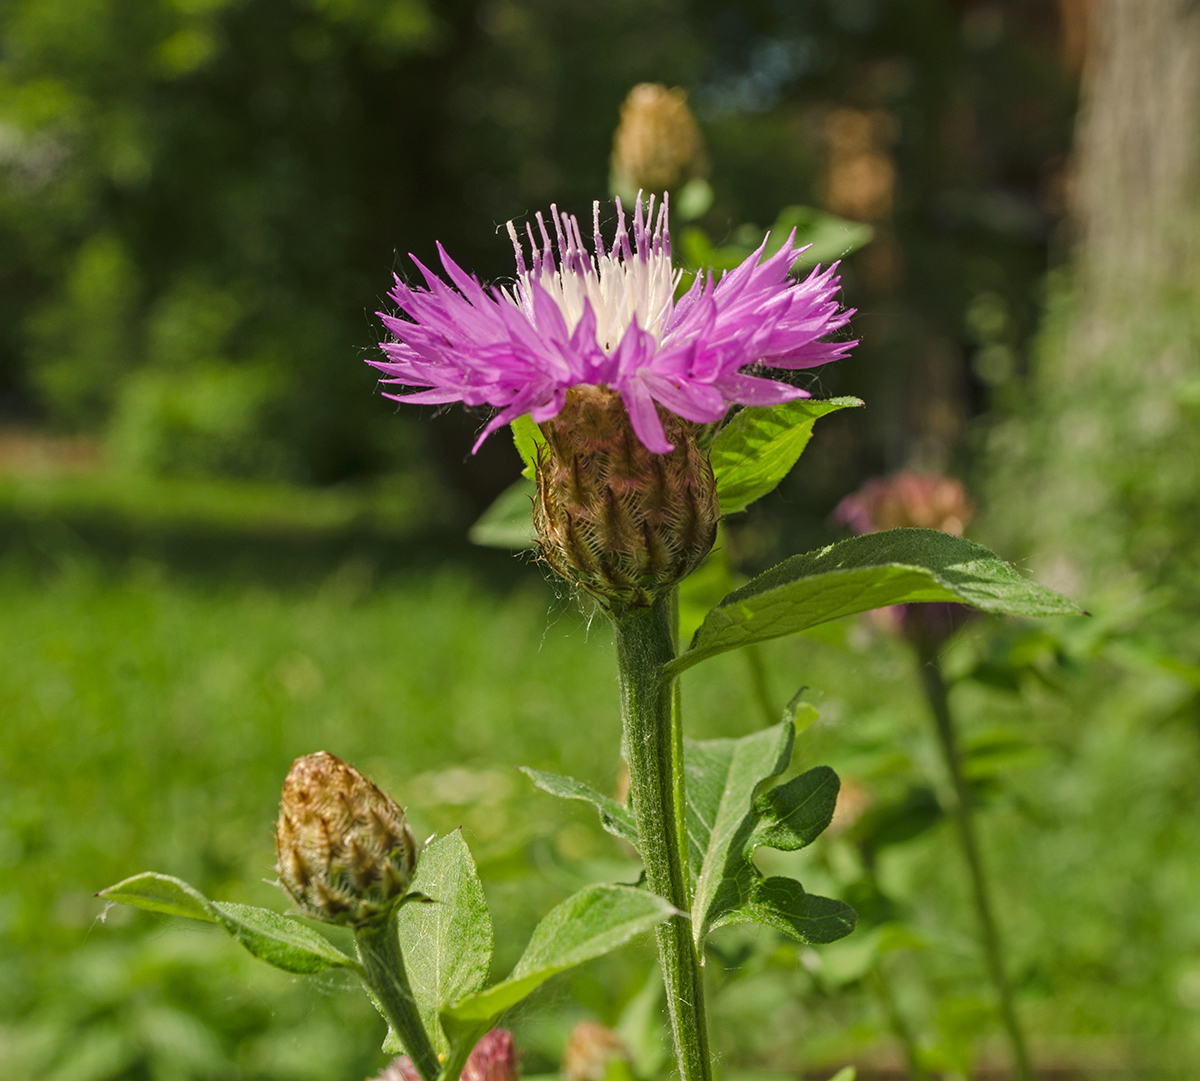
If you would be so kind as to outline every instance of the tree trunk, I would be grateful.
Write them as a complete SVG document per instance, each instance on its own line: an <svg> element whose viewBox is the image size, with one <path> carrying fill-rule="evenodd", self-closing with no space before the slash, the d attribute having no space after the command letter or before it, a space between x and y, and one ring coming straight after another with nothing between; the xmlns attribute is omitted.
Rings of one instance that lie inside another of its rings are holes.
<svg viewBox="0 0 1200 1081"><path fill-rule="evenodd" d="M1195 535L1198 512L1196 413L1200 400L1200 5L1196 0L1090 0L1088 45L1076 133L1072 195L1073 261L1069 272L1054 277L1038 355L1030 415L997 429L993 447L998 475L993 522L1006 543L1024 546L1038 570L1061 588L1085 593L1130 570L1158 577Z"/></svg>

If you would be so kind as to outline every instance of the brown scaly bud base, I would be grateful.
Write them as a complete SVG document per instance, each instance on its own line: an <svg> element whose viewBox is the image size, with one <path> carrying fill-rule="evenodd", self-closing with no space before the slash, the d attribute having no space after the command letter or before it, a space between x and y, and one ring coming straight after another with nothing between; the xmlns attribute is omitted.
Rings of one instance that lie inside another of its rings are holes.
<svg viewBox="0 0 1200 1081"><path fill-rule="evenodd" d="M324 751L296 759L283 787L276 836L279 883L307 915L318 920L357 927L390 914L407 892L416 865L417 849L401 808L384 792L344 761Z"/></svg>
<svg viewBox="0 0 1200 1081"><path fill-rule="evenodd" d="M648 451L634 433L620 395L602 386L579 386L569 391L562 412L540 427L547 440L539 456L534 519L544 557L558 573L596 597L605 608L618 614L633 607L646 607L694 569L710 551L715 540L719 512L715 481L707 453L697 445L701 427L665 411L660 412L667 439L675 448L665 455Z"/></svg>

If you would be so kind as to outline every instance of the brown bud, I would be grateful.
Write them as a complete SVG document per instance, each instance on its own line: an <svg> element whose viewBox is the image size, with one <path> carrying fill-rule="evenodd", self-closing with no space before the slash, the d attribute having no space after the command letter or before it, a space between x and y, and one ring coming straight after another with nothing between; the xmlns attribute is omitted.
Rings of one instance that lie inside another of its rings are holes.
<svg viewBox="0 0 1200 1081"><path fill-rule="evenodd" d="M519 1074L519 1060L511 1032L498 1028L490 1031L482 1037L471 1052L460 1076L461 1081L517 1081ZM408 1056L402 1056L393 1060L382 1074L378 1075L373 1081L422 1081L419 1073Z"/></svg>
<svg viewBox="0 0 1200 1081"><path fill-rule="evenodd" d="M570 1034L561 1062L561 1074L569 1081L605 1081L610 1065L615 1059L630 1064L631 1056L620 1036L616 1031L596 1022L585 1021L577 1024Z"/></svg>
<svg viewBox="0 0 1200 1081"><path fill-rule="evenodd" d="M324 751L296 759L284 783L276 834L279 883L307 915L326 922L356 926L384 917L393 910L408 890L416 864L417 848L401 808L386 794L346 762Z"/></svg>
<svg viewBox="0 0 1200 1081"><path fill-rule="evenodd" d="M597 598L605 608L619 612L649 605L702 562L714 543L719 513L715 481L707 452L698 445L701 427L664 410L659 412L672 451L660 455L647 450L634 433L620 395L603 386L572 387L558 416L540 426L546 440L539 453L534 520L543 554L556 571Z"/></svg>
<svg viewBox="0 0 1200 1081"><path fill-rule="evenodd" d="M612 158L613 175L633 190L660 191L671 188L705 171L704 151L699 128L686 103L686 92L679 88L669 89L660 84L642 83L631 90L621 107L620 122L614 136Z"/></svg>

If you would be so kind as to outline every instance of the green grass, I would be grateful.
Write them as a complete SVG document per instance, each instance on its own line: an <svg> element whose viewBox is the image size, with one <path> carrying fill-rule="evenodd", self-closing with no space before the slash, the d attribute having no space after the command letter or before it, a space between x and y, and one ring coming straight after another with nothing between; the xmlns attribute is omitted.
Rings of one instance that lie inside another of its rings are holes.
<svg viewBox="0 0 1200 1081"><path fill-rule="evenodd" d="M528 565L502 554L371 541L340 524L315 524L290 563L231 513L203 549L187 548L188 516L150 519L125 506L120 532L95 528L97 506L14 515L9 503L0 589L0 1076L18 1081L249 1079L359 1081L380 1063L381 1025L358 990L335 980L296 980L254 962L216 932L100 905L94 890L145 868L177 874L216 897L286 908L273 886L272 826L280 783L293 757L322 747L350 759L397 794L421 837L462 825L479 861L498 929L497 973L513 962L538 916L583 880L634 876L628 856L579 809L532 791L512 767L527 764L574 774L610 790L617 784L619 728L610 636L601 620L589 625ZM983 822L1024 1011L1039 1047L1082 1061L1178 1063L1183 1077L1200 1059L1200 840L1195 802L1200 742L1191 672L1117 640L1100 650L1065 624L1066 667L1042 657L1007 692L967 680L955 692L979 780L990 794ZM716 1042L727 1068L794 1073L802 1065L889 1053L890 1036L865 976L879 935L869 918L851 940L819 951L799 950L763 933L730 929L709 961ZM823 716L797 745L796 769L827 761L886 804L914 782L936 788L941 778L906 651L855 626L765 649L771 692L780 704L804 683ZM951 835L938 826L882 852L877 872L908 937L883 962L930 1055L947 1067L993 1051L993 1023ZM530 1072L552 1070L571 1022L587 1015L611 1022L644 980L651 954L645 942L554 983L514 1018ZM696 736L739 735L763 724L740 656L710 661L684 678L689 727ZM863 867L846 835L784 861L815 891L854 891ZM959 670L1003 639L980 625L957 648ZM139 545L158 528L180 541Z"/></svg>

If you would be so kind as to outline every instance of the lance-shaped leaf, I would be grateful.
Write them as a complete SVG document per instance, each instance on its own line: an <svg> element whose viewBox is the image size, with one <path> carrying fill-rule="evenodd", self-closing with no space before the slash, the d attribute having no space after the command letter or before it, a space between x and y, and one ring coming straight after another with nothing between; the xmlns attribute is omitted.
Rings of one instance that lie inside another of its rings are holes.
<svg viewBox="0 0 1200 1081"><path fill-rule="evenodd" d="M430 900L407 904L397 914L399 939L411 986L423 1021L439 1053L447 1053L450 1047L437 1019L442 1008L481 989L488 978L493 948L492 924L476 866L459 829L431 843L422 853L412 887Z"/></svg>
<svg viewBox="0 0 1200 1081"><path fill-rule="evenodd" d="M581 801L593 806L599 814L602 826L609 833L637 847L638 836L636 824L631 812L613 799L598 792L586 784L570 777L525 767L519 767L539 789L560 798Z"/></svg>
<svg viewBox="0 0 1200 1081"><path fill-rule="evenodd" d="M457 1079L475 1042L496 1023L501 1013L522 1000L553 975L604 954L678 913L667 901L647 891L627 886L596 884L586 887L551 910L536 927L526 950L506 980L486 990L468 996L442 1010L441 1020L451 1048L443 1069L442 1078Z"/></svg>
<svg viewBox="0 0 1200 1081"><path fill-rule="evenodd" d="M142 873L101 891L98 895L109 900L160 913L216 923L253 955L285 971L301 974L312 974L335 968L347 968L362 974L359 962L343 953L316 931L297 920L266 909L232 903L212 901L181 879L154 873Z"/></svg>
<svg viewBox="0 0 1200 1081"><path fill-rule="evenodd" d="M826 414L845 408L863 406L858 398L844 397L822 401L803 399L768 407L750 407L743 409L718 433L711 450L711 461L717 484L719 506L723 515L738 513L773 490L790 471L810 440L815 421Z"/></svg>
<svg viewBox="0 0 1200 1081"><path fill-rule="evenodd" d="M794 739L794 721L788 715L780 724L738 740L685 741L689 862L695 883L692 920L694 940L699 948L712 930L730 923L752 921L762 923L802 942L825 943L851 932L855 913L844 903L806 893L800 883L790 879L765 879L752 861L754 848L765 845L791 851L811 843L830 823L838 789L837 775L825 766L813 769L784 784L762 791L766 785L788 767Z"/></svg>
<svg viewBox="0 0 1200 1081"><path fill-rule="evenodd" d="M536 546L536 537L532 516L532 505L535 494L535 486L532 480L522 477L502 492L471 528L468 535L472 543L482 546L510 549L522 549Z"/></svg>
<svg viewBox="0 0 1200 1081"><path fill-rule="evenodd" d="M988 612L1021 616L1080 614L1082 610L1069 599L1022 577L1014 567L977 544L933 529L896 529L853 538L807 554L792 557L727 595L705 618L688 649L665 669L671 677L704 659L749 644L795 633L831 620L894 604L943 601L962 603Z"/></svg>

